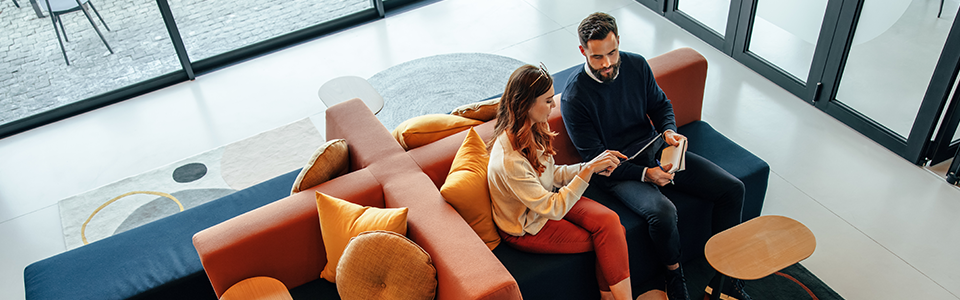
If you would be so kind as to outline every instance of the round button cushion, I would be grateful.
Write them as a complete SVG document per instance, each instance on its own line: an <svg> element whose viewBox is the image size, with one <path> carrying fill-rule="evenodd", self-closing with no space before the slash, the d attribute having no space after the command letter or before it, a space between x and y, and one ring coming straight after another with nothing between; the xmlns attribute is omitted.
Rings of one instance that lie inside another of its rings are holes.
<svg viewBox="0 0 960 300"><path fill-rule="evenodd" d="M360 234L349 242L337 266L336 285L342 300L361 299L434 299L437 285L436 270L428 253L403 235L388 231L368 231Z"/></svg>

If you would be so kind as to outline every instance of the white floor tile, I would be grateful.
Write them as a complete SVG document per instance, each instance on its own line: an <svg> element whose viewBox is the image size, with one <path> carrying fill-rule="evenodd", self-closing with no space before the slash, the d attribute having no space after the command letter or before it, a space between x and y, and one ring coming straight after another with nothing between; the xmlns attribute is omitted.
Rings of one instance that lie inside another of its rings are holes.
<svg viewBox="0 0 960 300"><path fill-rule="evenodd" d="M576 26L589 14L595 12L610 12L626 6L637 6L636 2L629 0L589 0L585 1L581 0L524 0L549 18L564 26Z"/></svg>
<svg viewBox="0 0 960 300"><path fill-rule="evenodd" d="M800 263L807 268L833 289L846 299L952 299L956 297L897 255L838 216L778 175L775 169L770 178L770 183L763 210L763 215L783 215L797 220L806 225L815 234L817 241L817 248L812 256Z"/></svg>
<svg viewBox="0 0 960 300"><path fill-rule="evenodd" d="M586 62L584 56L579 52L577 36L564 29L557 29L557 30L496 52L494 54L515 58L529 64L537 65L542 61L551 73L555 73L573 66ZM563 91L556 91L559 93Z"/></svg>

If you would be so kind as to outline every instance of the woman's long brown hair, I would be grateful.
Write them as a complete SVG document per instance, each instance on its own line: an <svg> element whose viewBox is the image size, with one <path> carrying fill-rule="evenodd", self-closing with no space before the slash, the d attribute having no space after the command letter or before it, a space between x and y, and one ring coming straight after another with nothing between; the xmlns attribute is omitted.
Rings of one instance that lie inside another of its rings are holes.
<svg viewBox="0 0 960 300"><path fill-rule="evenodd" d="M551 76L542 72L540 68L530 65L524 65L513 72L509 79L499 105L495 129L494 140L506 131L513 148L522 153L539 175L545 171L546 167L540 163L537 154L538 149L543 149L545 154L556 155L552 143L557 133L550 130L548 123L542 122L534 124L529 117L529 110L536 102L537 97L547 92L553 84L553 80Z"/></svg>

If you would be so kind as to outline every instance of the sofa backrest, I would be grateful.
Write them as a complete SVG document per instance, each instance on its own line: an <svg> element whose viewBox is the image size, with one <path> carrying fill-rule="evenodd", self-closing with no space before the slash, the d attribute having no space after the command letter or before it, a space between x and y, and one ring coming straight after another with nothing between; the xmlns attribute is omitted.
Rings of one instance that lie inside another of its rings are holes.
<svg viewBox="0 0 960 300"><path fill-rule="evenodd" d="M671 101L675 114L676 122L679 127L695 121L701 120L702 105L707 73L707 60L694 49L685 47L671 51L647 60L650 66L658 84Z"/></svg>
<svg viewBox="0 0 960 300"><path fill-rule="evenodd" d="M690 48L680 48L649 59L648 61L658 84L672 103L675 115L675 119L678 127L701 119L702 104L707 72L707 63L705 58L696 51ZM556 164L571 164L583 161L569 137L563 123L562 116L560 112L560 95L556 95L555 100L556 106L550 116L548 121L552 130L559 133L554 142L554 147L557 153L554 157ZM562 88L556 91L561 92Z"/></svg>
<svg viewBox="0 0 960 300"><path fill-rule="evenodd" d="M688 48L680 48L655 57L648 60L658 84L672 103L678 127L701 119L702 104L707 70L707 63L705 58L695 50ZM464 131L424 146L412 149L408 152L433 181L437 187L441 186L450 168L453 157L466 135ZM559 133L554 142L554 146L557 153L554 157L556 164L571 164L583 161L570 139L564 126L560 108L560 97L558 93L554 101L557 105L552 111L548 120L551 129ZM578 65L558 73L555 79L555 89L559 94L565 86L565 79L583 65ZM486 141L490 142L496 119L476 127L478 133Z"/></svg>

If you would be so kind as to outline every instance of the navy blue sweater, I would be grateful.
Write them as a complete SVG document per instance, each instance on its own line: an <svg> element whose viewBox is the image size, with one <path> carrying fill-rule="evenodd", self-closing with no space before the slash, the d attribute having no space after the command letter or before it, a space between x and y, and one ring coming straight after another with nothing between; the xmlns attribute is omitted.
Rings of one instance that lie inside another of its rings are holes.
<svg viewBox="0 0 960 300"><path fill-rule="evenodd" d="M584 68L580 68L576 75L571 76L561 97L561 110L565 126L573 142L582 158L587 161L595 157L607 149L620 151L632 144L650 140L658 133L669 129L676 132L677 128L671 103L657 84L647 61L641 55L620 51L621 62L620 73L612 82L600 83L590 77ZM636 159L620 165L609 177L613 179L643 180L643 167L655 167L656 163L651 155L648 159Z"/></svg>

